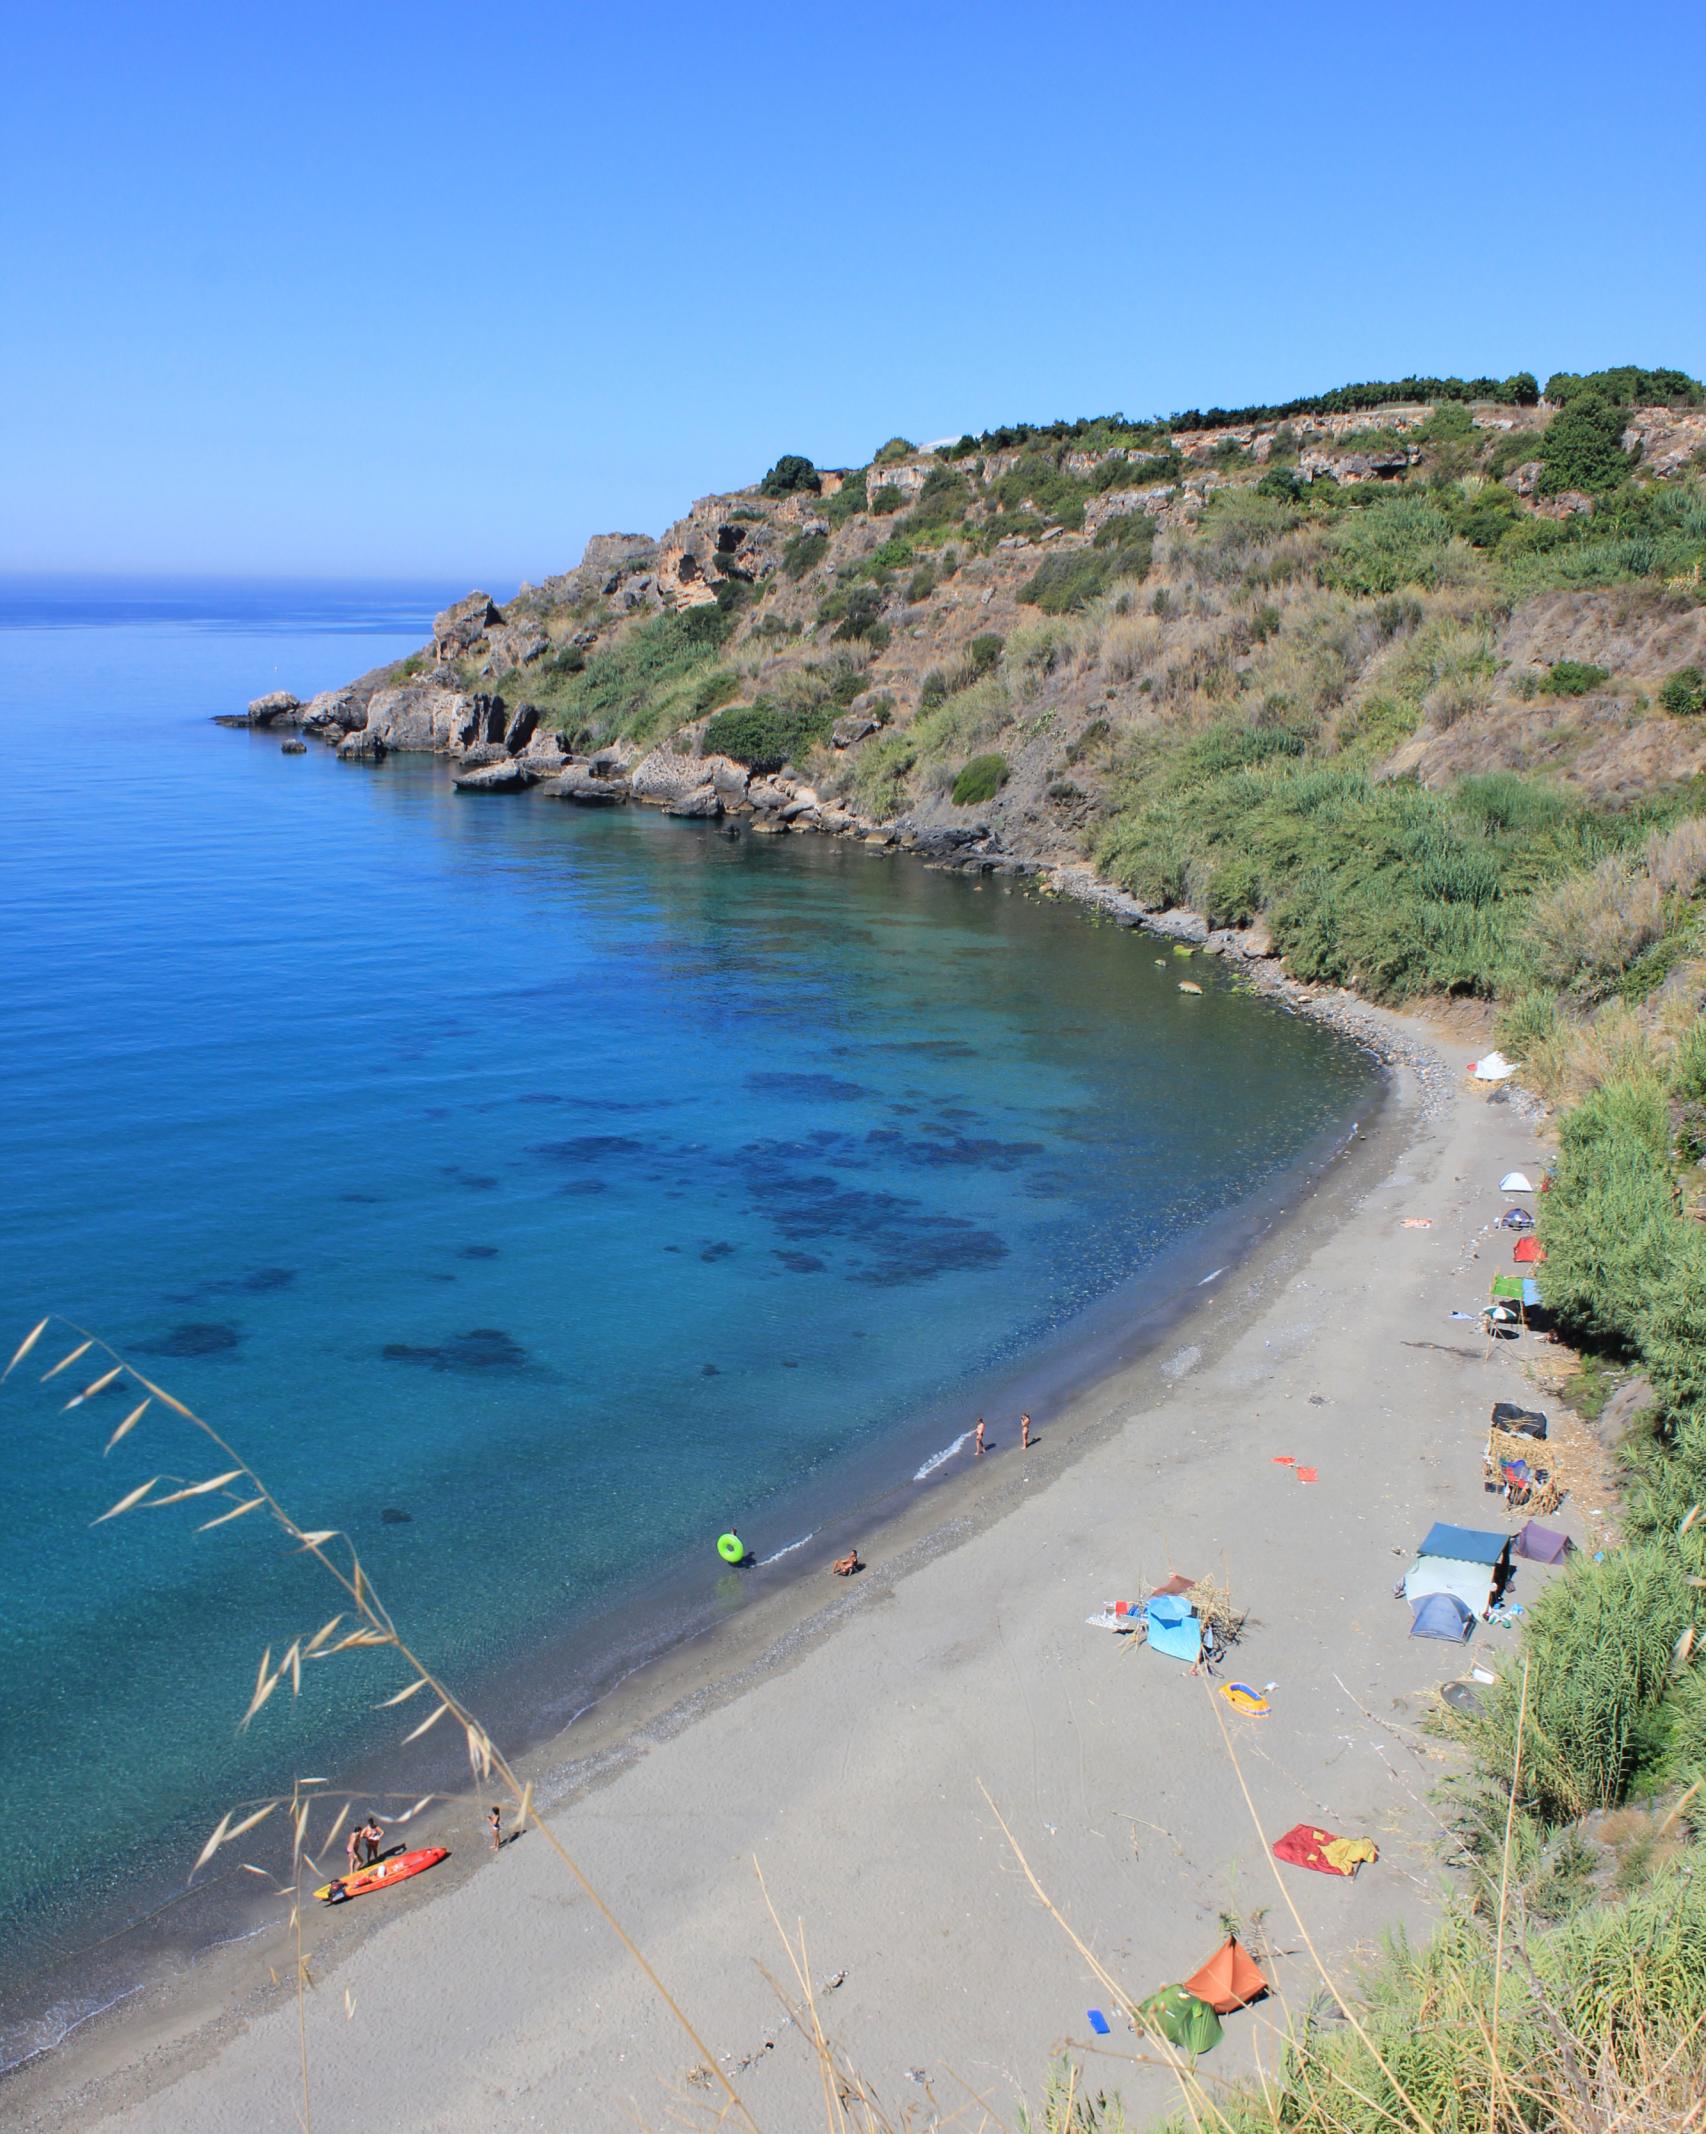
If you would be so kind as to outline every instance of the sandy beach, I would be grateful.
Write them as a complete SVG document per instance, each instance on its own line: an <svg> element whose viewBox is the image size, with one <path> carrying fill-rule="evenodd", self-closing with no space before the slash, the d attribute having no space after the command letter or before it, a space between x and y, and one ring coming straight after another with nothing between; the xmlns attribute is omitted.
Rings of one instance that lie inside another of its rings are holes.
<svg viewBox="0 0 1706 2134"><path fill-rule="evenodd" d="M1427 1795L1445 1767L1438 1744L1415 1730L1436 1689L1508 1634L1482 1626L1469 1650L1414 1640L1392 1589L1432 1520L1514 1525L1482 1490L1479 1457L1489 1404L1528 1392L1520 1365L1536 1336L1487 1350L1473 1314L1510 1248L1492 1222L1502 1172L1537 1161L1522 1111L1466 1085L1467 1047L1405 1019L1357 1010L1393 1051L1393 1100L1273 1235L1219 1282L1155 1355L1099 1384L1020 1452L1016 1416L991 1418L991 1455L864 1544L864 1576L797 1584L745 1614L736 1632L681 1651L530 1763L554 1827L693 2020L765 2134L823 2123L819 2064L771 1985L790 1968L765 1902L805 1941L830 2034L897 2124L1007 2127L1067 2042L1141 2122L1177 2096L1165 2070L1130 2064L1137 2041L1021 1871L992 1803L1065 1919L1133 1998L1190 1974L1222 1941L1221 1914L1236 1913L1272 1951L1273 2002L1232 2018L1204 2077L1247 2073L1321 1984L1276 1888L1264 1842L1302 1819L1377 1841L1381 1859L1352 1884L1283 1868L1292 1899L1329 1966L1344 1966L1395 1927L1424 1927L1443 1887ZM315 2127L325 2134L437 2128L609 2130L712 2123L720 2094L691 2077L698 2053L536 1833L492 1856L472 1798L410 1835L454 1848L451 1865L405 1891L306 1921L318 1984L307 2009ZM271 1934L211 1959L181 1991L137 1996L0 2090L0 2115L18 2126L211 2133L295 2125L300 2106L295 2000L268 1976L289 1957ZM1251 1620L1224 1676L1271 1688L1272 1717L1227 1723L1257 1821L1224 1744L1211 1687L1179 1665L1085 1624L1106 1600L1138 1598L1174 1570L1223 1577ZM1112 2036L1092 2039L1089 2008L1107 2007ZM1517 1600L1553 1574L1522 1565ZM1319 1470L1305 1484L1279 1454Z"/></svg>

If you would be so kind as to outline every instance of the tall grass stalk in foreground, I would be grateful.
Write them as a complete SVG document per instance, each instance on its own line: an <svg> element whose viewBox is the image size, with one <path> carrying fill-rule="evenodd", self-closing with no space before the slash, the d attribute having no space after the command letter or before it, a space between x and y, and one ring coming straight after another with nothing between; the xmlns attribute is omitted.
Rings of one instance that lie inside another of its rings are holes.
<svg viewBox="0 0 1706 2134"><path fill-rule="evenodd" d="M406 1642L366 1575L352 1540L337 1529L304 1529L216 1428L143 1374L102 1339L69 1322L49 1317L30 1330L0 1377L8 1378L57 1322L74 1338L74 1346L41 1376L46 1384L89 1357L95 1359L94 1375L65 1405L66 1412L122 1386L142 1396L113 1431L104 1450L109 1451L141 1424L154 1402L170 1410L201 1434L229 1466L194 1481L158 1473L123 1495L92 1523L97 1524L141 1510L200 1500L228 1503L196 1529L202 1533L259 1511L317 1563L344 1595L345 1606L311 1634L296 1637L275 1661L270 1645L262 1655L249 1704L238 1724L245 1729L287 1677L294 1697L300 1693L303 1663L356 1650L391 1648L409 1672L409 1682L383 1704L400 1707L424 1692L434 1700L433 1709L401 1739L412 1743L447 1720L462 1731L472 1776L477 1782L497 1778L514 1803L517 1833L531 1824L582 1890L691 2042L724 2097L719 2119L736 2119L757 2134L758 2124L677 2000L534 1803L531 1784L524 1784L473 1712ZM297 1780L289 1794L225 1810L194 1863L192 1875L228 1844L284 1809L291 1817L293 1898L290 1919L294 1948L304 2134L312 2134L312 2108L306 2021L306 1992L313 1982L302 1944L302 1865L323 1873L317 1858L333 1844L350 1811L347 1802L313 1843L312 1821L325 1796L303 1790L316 1781Z"/></svg>

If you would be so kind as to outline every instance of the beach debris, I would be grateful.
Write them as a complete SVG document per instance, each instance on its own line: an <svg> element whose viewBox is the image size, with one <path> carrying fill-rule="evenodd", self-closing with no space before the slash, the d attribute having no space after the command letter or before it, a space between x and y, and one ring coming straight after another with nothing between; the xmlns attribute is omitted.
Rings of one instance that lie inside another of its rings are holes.
<svg viewBox="0 0 1706 2134"><path fill-rule="evenodd" d="M1377 1845L1366 1837L1344 1838L1312 1825L1298 1824L1274 1842L1271 1849L1277 1859L1325 1874L1354 1878L1362 1865L1375 1863L1379 1857Z"/></svg>

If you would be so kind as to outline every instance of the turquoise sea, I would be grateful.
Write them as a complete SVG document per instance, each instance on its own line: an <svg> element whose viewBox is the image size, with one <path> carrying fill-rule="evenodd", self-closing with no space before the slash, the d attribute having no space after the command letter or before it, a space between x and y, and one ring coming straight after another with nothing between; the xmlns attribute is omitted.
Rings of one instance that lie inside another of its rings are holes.
<svg viewBox="0 0 1706 2134"><path fill-rule="evenodd" d="M457 796L438 761L357 767L209 723L273 686L309 693L412 648L455 587L118 583L0 580L0 1350L50 1310L98 1331L220 1427L307 1525L347 1529L394 1614L433 1663L534 1734L563 1721L645 1642L743 1604L710 1545L732 1521L776 1579L844 1536L849 1504L917 1485L951 1489L964 1455L913 1481L1003 1386L1020 1401L1199 1281L1374 1099L1377 1070L1357 1049L1194 964L1205 997L1187 1002L1154 944L1037 897L814 838L744 838L637 809L586 813L538 797ZM12 1809L0 1864L0 2065L47 2046L139 1972L138 1918L169 1919L202 1836L228 1802L367 1760L398 1731L370 1710L394 1680L329 1668L237 1733L262 1647L314 1628L335 1605L255 1519L197 1536L196 1506L90 1522L149 1474L212 1471L182 1426L154 1415L104 1459L117 1395L62 1412L79 1374L40 1384L58 1342L0 1390L6 1485L0 1572L0 1792ZM992 1414L996 1457L1012 1446L1010 1407Z"/></svg>

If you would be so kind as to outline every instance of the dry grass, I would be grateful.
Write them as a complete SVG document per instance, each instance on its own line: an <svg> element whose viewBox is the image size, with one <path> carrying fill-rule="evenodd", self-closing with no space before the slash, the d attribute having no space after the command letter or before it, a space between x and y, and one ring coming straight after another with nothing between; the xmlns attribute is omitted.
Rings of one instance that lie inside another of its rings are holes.
<svg viewBox="0 0 1706 2134"><path fill-rule="evenodd" d="M1654 832L1646 846L1643 858L1646 874L1665 894L1692 895L1706 879L1706 816L1690 816L1668 830Z"/></svg>
<svg viewBox="0 0 1706 2134"><path fill-rule="evenodd" d="M1667 917L1666 897L1658 883L1620 857L1608 857L1587 873L1567 876L1534 900L1528 925L1542 976L1560 986L1583 979L1599 983L1619 975L1640 952L1664 936Z"/></svg>

